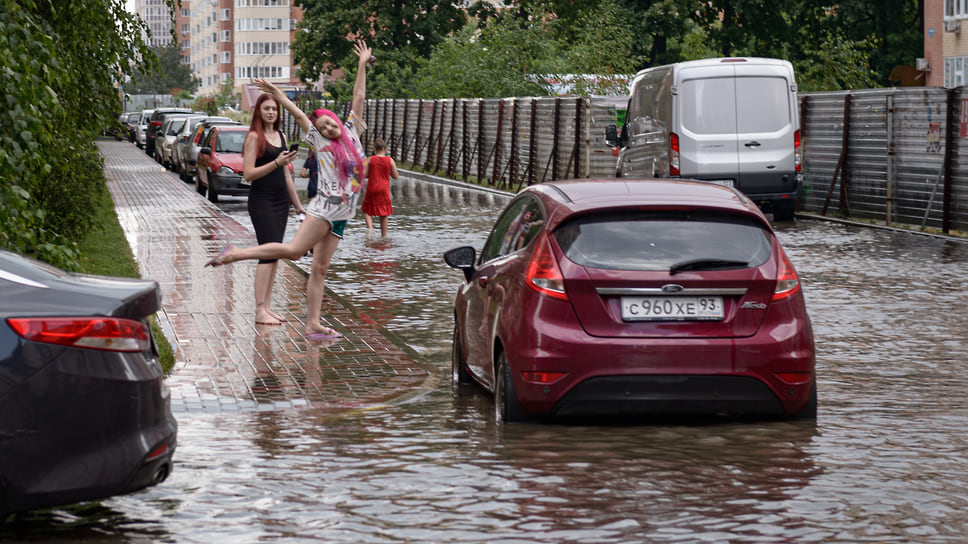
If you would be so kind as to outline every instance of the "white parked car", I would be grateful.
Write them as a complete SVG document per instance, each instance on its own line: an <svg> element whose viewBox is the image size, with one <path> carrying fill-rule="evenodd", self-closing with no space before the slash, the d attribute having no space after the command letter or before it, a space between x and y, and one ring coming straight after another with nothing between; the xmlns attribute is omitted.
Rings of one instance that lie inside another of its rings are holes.
<svg viewBox="0 0 968 544"><path fill-rule="evenodd" d="M152 115L155 109L144 109L138 123L135 136L136 138L136 143L139 148L144 149L146 138L146 130Z"/></svg>
<svg viewBox="0 0 968 544"><path fill-rule="evenodd" d="M185 124L188 116L184 115L180 116L170 115L164 122L160 130L156 139L156 159L166 168L171 168L172 162L171 150L179 132Z"/></svg>

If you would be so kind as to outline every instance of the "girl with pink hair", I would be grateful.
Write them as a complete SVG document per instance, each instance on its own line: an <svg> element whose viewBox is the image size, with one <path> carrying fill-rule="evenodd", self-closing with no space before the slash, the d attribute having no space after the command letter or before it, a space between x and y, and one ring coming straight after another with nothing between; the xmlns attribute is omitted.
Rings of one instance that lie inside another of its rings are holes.
<svg viewBox="0 0 968 544"><path fill-rule="evenodd" d="M354 215L365 185L365 153L359 137L366 127L362 116L365 99L366 69L373 52L362 39L354 43L354 51L358 57L358 69L354 85L350 113L344 124L332 111L324 109L315 110L311 118L304 113L277 87L264 79L255 80L256 85L264 92L270 95L291 114L305 134L304 139L314 151L318 161L318 193L305 207L306 217L289 243L268 243L248 248L238 248L230 244L208 262L206 266L218 266L248 259L299 259L312 249L313 259L307 286L307 317L305 333L307 339L318 340L340 338L342 334L320 323L322 302L325 291L325 278L347 222ZM294 158L287 155L284 160L288 163Z"/></svg>

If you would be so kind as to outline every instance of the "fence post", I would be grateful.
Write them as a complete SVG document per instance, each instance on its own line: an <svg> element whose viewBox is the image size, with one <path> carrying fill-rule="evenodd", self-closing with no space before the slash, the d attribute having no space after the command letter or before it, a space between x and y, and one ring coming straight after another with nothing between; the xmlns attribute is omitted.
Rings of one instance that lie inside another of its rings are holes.
<svg viewBox="0 0 968 544"><path fill-rule="evenodd" d="M889 94L886 98L886 117L887 139L886 176L885 197L885 225L890 226L893 221L894 193L895 163L894 106L894 96Z"/></svg>
<svg viewBox="0 0 968 544"><path fill-rule="evenodd" d="M413 156L411 157L411 161L414 165L418 164L419 158L419 152L421 147L420 136L422 127L423 103L423 99L418 100L417 126L415 132L414 131L415 136L413 148Z"/></svg>
<svg viewBox="0 0 968 544"><path fill-rule="evenodd" d="M518 141L517 137L518 131L518 122L519 100L515 98L512 105L511 126L511 141L509 155L509 177L508 181L509 187L514 187L517 179L517 173Z"/></svg>
<svg viewBox="0 0 968 544"><path fill-rule="evenodd" d="M527 183L529 186L535 184L535 170L534 163L536 159L536 155L535 150L537 138L536 130L537 116L537 101L535 98L531 98L531 108L529 147L529 157L528 166Z"/></svg>
<svg viewBox="0 0 968 544"><path fill-rule="evenodd" d="M495 134L495 139L493 156L494 158L492 179L494 187L498 188L500 183L501 139L504 117L504 111L505 101L501 99L498 103L498 107L497 124Z"/></svg>
<svg viewBox="0 0 968 544"><path fill-rule="evenodd" d="M950 88L946 90L947 97L946 136L944 166L944 183L942 211L942 232L946 234L950 234L951 218L951 206L953 183L952 168L956 121L955 88Z"/></svg>
<svg viewBox="0 0 968 544"><path fill-rule="evenodd" d="M578 179L580 176L580 158L582 155L582 142L584 134L583 133L583 125L582 120L583 110L582 106L584 101L582 97L576 97L576 109L575 114L576 118L575 123L575 159L573 173L573 178ZM587 152L587 138L585 138L586 142L585 141L584 151Z"/></svg>
<svg viewBox="0 0 968 544"><path fill-rule="evenodd" d="M477 148L477 174L478 182L481 183L485 180L484 171L485 166L483 152L485 127L484 122L484 102L479 100L478 107L478 134L476 146Z"/></svg>
<svg viewBox="0 0 968 544"><path fill-rule="evenodd" d="M452 108L450 128L450 135L448 139L448 158L446 172L447 177L453 177L455 158L455 151L456 143L454 137L457 118L457 111L458 99L454 98L452 101Z"/></svg>
<svg viewBox="0 0 968 544"><path fill-rule="evenodd" d="M553 181L558 179L558 155L560 131L559 132L560 122L560 98L556 97L554 110L553 129L551 160L552 162L552 171L551 180Z"/></svg>
<svg viewBox="0 0 968 544"><path fill-rule="evenodd" d="M467 126L468 116L467 108L468 104L468 99L463 99L462 101L461 116L462 114L461 122L462 126L461 130L462 140L462 147L463 151L461 159L461 172L462 180L466 182L468 180L469 172L469 159L468 155L469 137Z"/></svg>

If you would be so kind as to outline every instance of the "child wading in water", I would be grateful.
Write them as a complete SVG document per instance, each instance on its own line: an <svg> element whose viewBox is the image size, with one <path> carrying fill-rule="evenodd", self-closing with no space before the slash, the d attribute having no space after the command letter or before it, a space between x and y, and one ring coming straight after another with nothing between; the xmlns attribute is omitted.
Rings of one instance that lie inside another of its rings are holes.
<svg viewBox="0 0 968 544"><path fill-rule="evenodd" d="M383 238L387 236L388 218L393 212L390 190L390 179L397 179L399 174L394 159L387 155L387 143L381 138L377 138L374 142L374 155L369 158L368 171L368 183L362 206L365 221L368 229L373 229L373 216L379 217L381 234Z"/></svg>
<svg viewBox="0 0 968 544"><path fill-rule="evenodd" d="M358 135L366 128L362 117L365 100L366 69L373 52L362 39L353 46L358 58L358 70L354 85L350 113L344 123L331 110L317 109L308 117L279 89L271 83L262 79L255 80L255 84L264 92L270 95L289 112L306 135L304 139L318 158L318 193L305 207L306 217L289 243L269 243L247 248L238 248L230 244L208 262L206 266L219 266L247 259L299 259L312 249L313 259L307 285L307 317L304 334L308 340L340 339L341 333L321 324L321 309L325 288L325 277L348 220L354 216L365 181L363 173L365 164L363 148ZM291 162L296 155L286 153L284 162Z"/></svg>

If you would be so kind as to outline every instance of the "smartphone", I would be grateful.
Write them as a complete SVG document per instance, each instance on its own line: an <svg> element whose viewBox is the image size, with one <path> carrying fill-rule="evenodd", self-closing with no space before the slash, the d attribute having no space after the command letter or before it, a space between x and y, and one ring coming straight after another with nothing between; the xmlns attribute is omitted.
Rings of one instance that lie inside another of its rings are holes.
<svg viewBox="0 0 968 544"><path fill-rule="evenodd" d="M296 143L291 144L289 148L289 152L294 152L298 150L300 145L297 141Z"/></svg>

